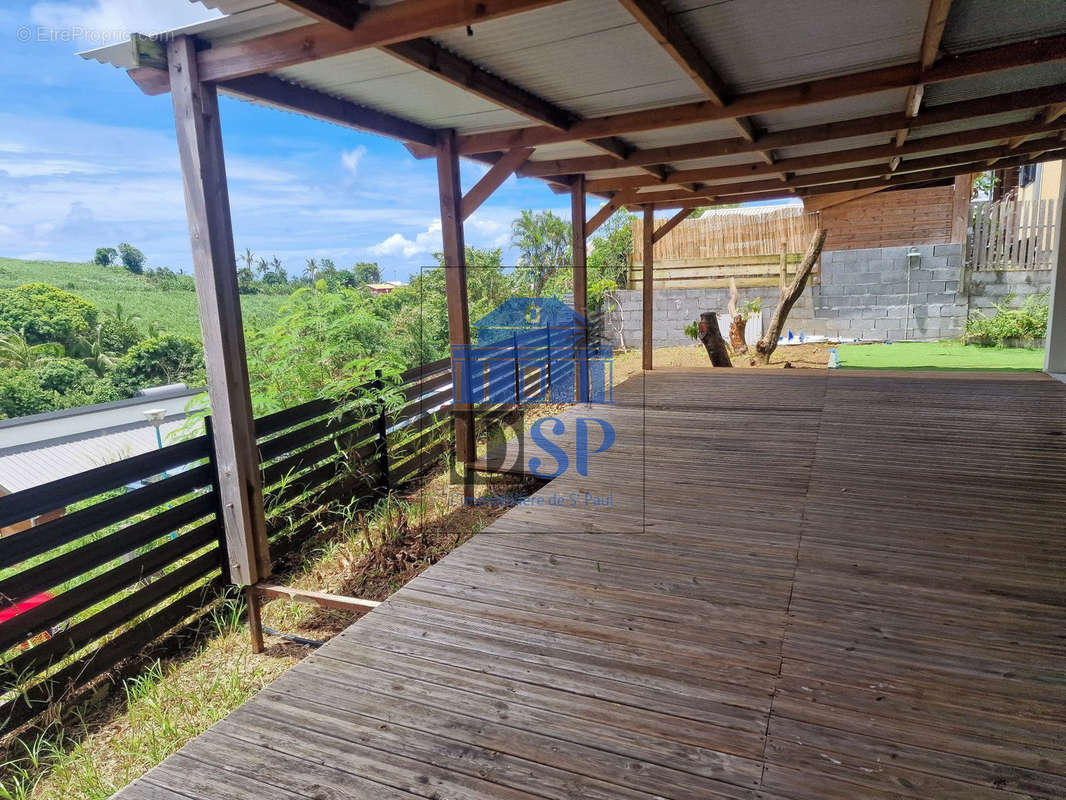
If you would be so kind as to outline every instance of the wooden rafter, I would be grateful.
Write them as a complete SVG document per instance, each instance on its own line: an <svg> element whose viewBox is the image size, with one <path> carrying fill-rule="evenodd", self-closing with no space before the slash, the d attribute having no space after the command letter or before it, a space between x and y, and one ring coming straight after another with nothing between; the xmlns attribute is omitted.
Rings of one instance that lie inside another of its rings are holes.
<svg viewBox="0 0 1066 800"><path fill-rule="evenodd" d="M751 115L910 86L917 82L934 83L1035 64L1066 59L1066 36L1055 36L1039 40L995 47L944 58L924 73L919 63L887 67L742 94L722 106L701 102L622 113L587 119L564 131L541 126L462 136L457 143L461 154L479 153L617 135Z"/></svg>
<svg viewBox="0 0 1066 800"><path fill-rule="evenodd" d="M509 151L490 168L488 172L462 197L461 206L461 218L465 221L490 197L492 193L526 161L533 152L531 148Z"/></svg>
<svg viewBox="0 0 1066 800"><path fill-rule="evenodd" d="M451 52L426 37L413 40L400 42L381 48L387 53L420 70L437 76L451 84L541 124L560 130L565 130L578 119L576 115L493 74L476 64Z"/></svg>
<svg viewBox="0 0 1066 800"><path fill-rule="evenodd" d="M819 211L873 194L883 191L886 187L877 187L848 191L835 192L822 195L814 195L803 199L804 207L807 212L814 212Z"/></svg>
<svg viewBox="0 0 1066 800"><path fill-rule="evenodd" d="M399 2L366 9L350 30L325 21L236 43L217 46L197 53L199 73L203 81L221 82L366 49L381 47L560 3L565 0L403 0ZM168 91L169 85L154 84L152 94Z"/></svg>
<svg viewBox="0 0 1066 800"><path fill-rule="evenodd" d="M936 61L951 6L952 0L930 0L920 50L919 61L922 71L928 70ZM920 82L909 87L904 109L905 117L912 118L917 116L924 94L924 84ZM898 130L895 139L897 146L902 146L909 134L910 126Z"/></svg>
<svg viewBox="0 0 1066 800"><path fill-rule="evenodd" d="M640 166L751 152L758 148L742 139L734 138L647 149L635 151L622 162L595 156L530 162L523 168L523 174L530 177L573 174L629 166ZM996 95L925 108L914 122L915 127L969 119L1006 112L1047 106L1059 99L1066 98L1066 83L1053 86ZM896 131L905 120L899 113L892 113L804 127L763 134L759 144L776 148L819 143L830 140ZM433 154L429 148L411 148L418 157L427 157Z"/></svg>
<svg viewBox="0 0 1066 800"><path fill-rule="evenodd" d="M434 130L410 121L379 111L362 106L267 75L255 75L228 81L218 87L225 93L264 102L318 119L407 141L417 142L422 145L435 147L437 134Z"/></svg>
<svg viewBox="0 0 1066 800"><path fill-rule="evenodd" d="M732 94L725 82L684 30L680 26L660 0L620 0L621 4L691 78L711 102L723 107ZM728 119L737 130L739 136L749 142L756 142L756 134L750 121L742 116ZM773 163L773 156L765 150L756 150L760 157L768 163Z"/></svg>
<svg viewBox="0 0 1066 800"><path fill-rule="evenodd" d="M883 164L875 164L830 171L809 173L792 177L784 184L774 179L759 181L738 181L730 183L707 184L694 193L673 189L661 191L646 191L628 195L635 202L660 202L670 200L685 200L697 196L720 198L733 194L747 194L759 192L779 192L783 186L794 189L817 186L859 179L874 178L888 175ZM901 160L894 173L899 175L992 158L1003 158L1014 155L1018 152L1007 144L916 159ZM1062 143L1055 137L1048 137L1029 143L1026 149L1030 151L1037 149L1061 147Z"/></svg>
<svg viewBox="0 0 1066 800"><path fill-rule="evenodd" d="M897 148L891 143L809 155L779 161L772 166L754 163L674 171L668 178L669 183L685 183L776 174L779 170L796 171L841 166L857 162L879 159L886 161L898 156L905 156L948 148L999 141L1020 136L1038 136L1066 129L1066 121L1060 120L1047 126L1040 120L1033 120L917 139ZM618 191L658 185L663 182L650 180L641 175L588 180L589 191Z"/></svg>
<svg viewBox="0 0 1066 800"><path fill-rule="evenodd" d="M350 0L276 0L280 4L309 15L320 22L332 24L348 30L354 27L364 7L361 3Z"/></svg>
<svg viewBox="0 0 1066 800"><path fill-rule="evenodd" d="M1050 105L1045 111L1044 116L1045 123L1051 123L1057 120L1064 114L1066 114L1066 102L1061 102Z"/></svg>

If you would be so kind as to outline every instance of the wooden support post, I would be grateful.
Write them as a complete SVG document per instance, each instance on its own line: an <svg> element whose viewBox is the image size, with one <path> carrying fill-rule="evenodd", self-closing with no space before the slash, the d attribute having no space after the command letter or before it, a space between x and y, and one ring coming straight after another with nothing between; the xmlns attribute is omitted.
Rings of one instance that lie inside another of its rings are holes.
<svg viewBox="0 0 1066 800"><path fill-rule="evenodd" d="M654 207L649 204L643 206L643 266L642 289L642 369L647 370L653 370L653 291Z"/></svg>
<svg viewBox="0 0 1066 800"><path fill-rule="evenodd" d="M180 36L168 43L168 62L189 227L213 421L213 436L230 580L237 585L250 585L271 574L258 454L256 446L241 312L236 276L234 248L216 88L199 81L195 43L190 37Z"/></svg>
<svg viewBox="0 0 1066 800"><path fill-rule="evenodd" d="M586 223L586 205L585 176L582 174L575 177L571 190L572 246L574 309L583 321L583 326L576 349L577 353L577 402L588 402L590 396L588 362L589 326L587 299L587 260L585 227Z"/></svg>
<svg viewBox="0 0 1066 800"><path fill-rule="evenodd" d="M437 164L445 271L450 344L452 348L453 372L457 358L461 362L460 351L469 346L470 338L465 242L461 208L462 197L460 181L460 170L454 130L440 131ZM464 474L464 491L471 497L473 490L471 465L476 458L475 431L472 404L468 403L453 403L456 461L465 465ZM465 376L453 375L454 380L465 380Z"/></svg>
<svg viewBox="0 0 1066 800"><path fill-rule="evenodd" d="M973 174L957 176L954 183L952 216L951 242L965 245L969 221L969 210L973 181Z"/></svg>
<svg viewBox="0 0 1066 800"><path fill-rule="evenodd" d="M244 590L247 607L247 616L252 652L256 654L262 653L265 648L262 625L261 608L261 603L258 591L255 586L246 586Z"/></svg>
<svg viewBox="0 0 1066 800"><path fill-rule="evenodd" d="M1055 229L1054 234L1054 249L1051 262L1053 268L1046 339L1045 360L1045 371L1054 374L1066 374L1066 251L1064 233L1066 226L1066 181L1060 181L1057 203L1053 220Z"/></svg>

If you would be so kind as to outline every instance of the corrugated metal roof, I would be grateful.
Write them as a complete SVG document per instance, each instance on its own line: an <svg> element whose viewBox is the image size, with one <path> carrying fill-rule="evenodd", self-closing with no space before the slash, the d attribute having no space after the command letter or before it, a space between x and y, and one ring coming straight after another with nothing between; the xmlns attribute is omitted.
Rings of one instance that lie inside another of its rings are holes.
<svg viewBox="0 0 1066 800"><path fill-rule="evenodd" d="M852 72L917 60L930 0L896 0L892 2L864 2L853 0L731 0L711 3L706 0L678 0L671 5L677 12L677 20L727 83L741 93L846 72Z"/></svg>
<svg viewBox="0 0 1066 800"><path fill-rule="evenodd" d="M463 27L433 36L439 45L554 104L584 116L598 116L707 100L692 80L616 0L571 0L473 25L471 36ZM667 0L667 8L736 94L890 65L913 63L918 57L930 0ZM282 69L276 76L435 128L456 128L460 134L519 128L533 124L523 116L467 92L380 51L367 50ZM1028 0L1022 9L996 0L954 0L942 49L951 52L1066 32L1066 1ZM759 114L751 119L756 128L770 132L902 111L907 93L903 88ZM204 4L233 16L184 29L216 44L310 22L310 18L268 0L204 0ZM927 86L925 107L1066 81L1066 64L1059 62ZM642 149L737 137L736 127L726 120L628 134L621 137L628 145ZM793 157L885 142L891 133L780 149L778 156ZM537 148L533 160L569 158L601 153L579 141ZM678 168L757 162L759 154L748 154L671 164ZM994 124L995 120L978 120L914 131L915 137ZM130 58L125 44L95 51L91 56L125 66ZM1030 117L1035 111L1007 117L1012 120ZM397 0L374 0L371 5L387 5ZM609 169L601 174L634 174Z"/></svg>
<svg viewBox="0 0 1066 800"><path fill-rule="evenodd" d="M158 447L155 430L143 415L147 409L163 409L167 414L160 429L166 445L186 424L186 409L204 390L195 390L105 404L53 414L38 415L7 421L0 435L0 492L13 493L69 476L122 459L152 451ZM202 433L202 425L189 433Z"/></svg>

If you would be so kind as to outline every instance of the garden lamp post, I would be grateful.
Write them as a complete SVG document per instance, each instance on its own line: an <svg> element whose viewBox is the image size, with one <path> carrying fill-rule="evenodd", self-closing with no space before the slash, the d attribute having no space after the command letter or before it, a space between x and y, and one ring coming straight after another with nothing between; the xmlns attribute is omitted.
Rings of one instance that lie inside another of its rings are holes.
<svg viewBox="0 0 1066 800"><path fill-rule="evenodd" d="M166 413L166 409L157 408L153 409L149 409L143 412L149 423L153 425L156 435L158 449L163 449L163 444L161 434L161 426L164 420Z"/></svg>

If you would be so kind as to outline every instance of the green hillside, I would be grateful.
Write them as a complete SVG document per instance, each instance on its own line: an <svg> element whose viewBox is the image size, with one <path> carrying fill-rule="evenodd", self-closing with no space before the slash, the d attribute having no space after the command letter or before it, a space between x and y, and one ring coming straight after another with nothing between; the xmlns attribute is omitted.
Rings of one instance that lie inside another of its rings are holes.
<svg viewBox="0 0 1066 800"><path fill-rule="evenodd" d="M131 273L121 267L102 267L89 263L42 261L28 261L0 258L0 288L9 288L32 282L47 283L81 296L103 309L113 309L119 302L126 311L137 315L147 322L154 321L165 331L199 340L201 335L198 318L196 294L192 291L162 289L149 283L146 278ZM287 299L288 295L242 295L241 302L246 325L255 317L272 319Z"/></svg>

